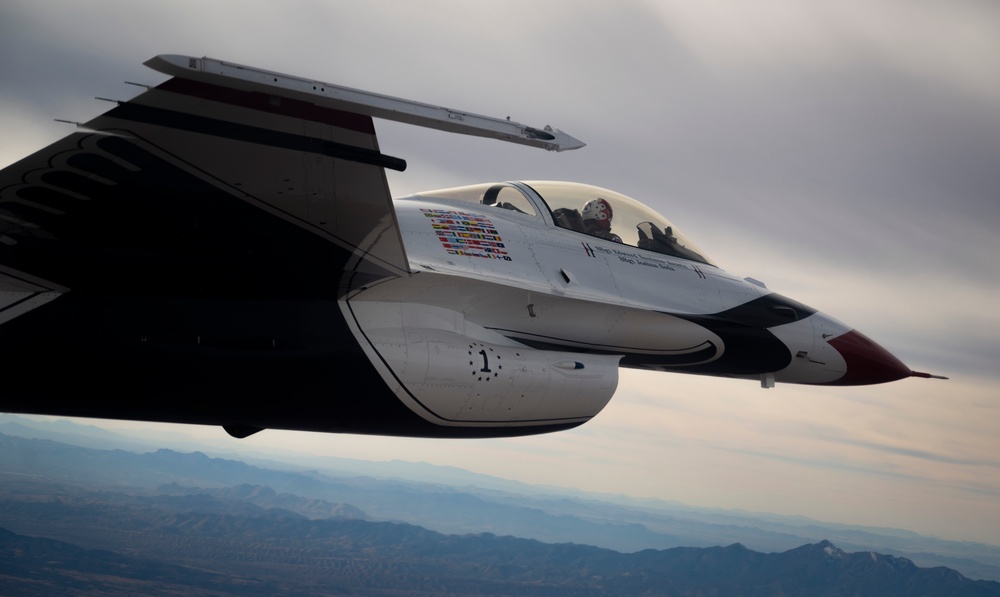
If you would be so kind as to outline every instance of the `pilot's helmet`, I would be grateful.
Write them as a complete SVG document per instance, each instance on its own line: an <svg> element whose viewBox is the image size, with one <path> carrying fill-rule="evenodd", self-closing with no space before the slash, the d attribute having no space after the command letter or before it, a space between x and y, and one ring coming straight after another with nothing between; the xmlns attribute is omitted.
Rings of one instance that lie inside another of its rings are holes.
<svg viewBox="0 0 1000 597"><path fill-rule="evenodd" d="M605 200L601 198L597 198L589 201L584 205L582 213L582 218L585 222L590 221L594 221L598 227L610 230L613 212L611 205Z"/></svg>

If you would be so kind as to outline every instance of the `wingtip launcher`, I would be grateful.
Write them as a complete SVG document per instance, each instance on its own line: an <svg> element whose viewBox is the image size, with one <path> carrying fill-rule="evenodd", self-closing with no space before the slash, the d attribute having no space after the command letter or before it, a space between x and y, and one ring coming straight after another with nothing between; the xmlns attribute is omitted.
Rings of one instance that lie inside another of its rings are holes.
<svg viewBox="0 0 1000 597"><path fill-rule="evenodd" d="M462 134L484 137L560 152L584 147L585 143L551 126L536 128L507 119L499 119L307 79L205 57L201 58L163 54L146 61L145 65L164 74L247 91L256 91L291 97L325 107L346 110L379 118Z"/></svg>

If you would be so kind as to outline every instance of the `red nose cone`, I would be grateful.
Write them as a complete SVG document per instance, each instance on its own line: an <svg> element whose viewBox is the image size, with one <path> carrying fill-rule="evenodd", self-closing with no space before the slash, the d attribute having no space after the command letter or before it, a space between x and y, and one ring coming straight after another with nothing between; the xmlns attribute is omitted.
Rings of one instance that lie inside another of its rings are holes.
<svg viewBox="0 0 1000 597"><path fill-rule="evenodd" d="M829 385L862 385L883 383L911 377L911 370L887 350L856 330L852 330L828 342L833 347L842 355L846 363L846 373L838 380Z"/></svg>

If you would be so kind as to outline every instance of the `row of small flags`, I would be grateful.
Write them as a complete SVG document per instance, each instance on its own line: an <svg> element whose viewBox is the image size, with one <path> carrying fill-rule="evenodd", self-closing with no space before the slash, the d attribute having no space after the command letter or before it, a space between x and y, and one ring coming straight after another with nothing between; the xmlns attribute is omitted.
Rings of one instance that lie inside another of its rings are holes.
<svg viewBox="0 0 1000 597"><path fill-rule="evenodd" d="M424 216L431 219L431 225L448 254L496 259L504 258L509 259L505 246L495 227L488 218L470 213L451 210L421 209Z"/></svg>

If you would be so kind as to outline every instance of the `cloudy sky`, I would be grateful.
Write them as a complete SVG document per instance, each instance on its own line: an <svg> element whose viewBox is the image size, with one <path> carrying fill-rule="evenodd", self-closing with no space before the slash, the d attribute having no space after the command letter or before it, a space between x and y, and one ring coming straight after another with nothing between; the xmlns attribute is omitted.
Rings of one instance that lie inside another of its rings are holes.
<svg viewBox="0 0 1000 597"><path fill-rule="evenodd" d="M899 527L937 536L1000 544L1000 120L1000 4L984 1L841 0L836 2L546 1L390 1L90 2L7 0L0 7L0 167L73 131L52 118L85 121L108 108L93 96L127 99L139 92L121 81L157 83L165 78L140 63L161 52L207 56L540 126L551 124L589 143L583 150L559 154L377 121L383 151L407 159L408 171L389 176L393 194L492 180L565 179L608 187L642 200L670 218L719 265L837 317L877 340L912 368L950 376L950 381L914 380L864 388L814 388L785 385L766 391L753 382L624 371L616 396L601 415L576 431L528 438L463 442L342 436L268 431L242 441L228 440L230 449L288 449L356 458L422 460L537 483L668 499L706 506L803 515L836 522ZM166 428L222 439L220 429Z"/></svg>

